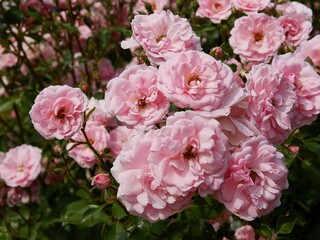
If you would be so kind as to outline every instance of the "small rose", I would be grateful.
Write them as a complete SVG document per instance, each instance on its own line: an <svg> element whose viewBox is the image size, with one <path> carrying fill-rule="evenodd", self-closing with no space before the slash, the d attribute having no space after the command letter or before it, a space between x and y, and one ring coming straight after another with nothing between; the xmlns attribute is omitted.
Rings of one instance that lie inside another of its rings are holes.
<svg viewBox="0 0 320 240"><path fill-rule="evenodd" d="M94 176L92 180L91 185L93 185L99 189L100 190L108 189L110 185L110 179L108 174L104 173L100 173L95 176Z"/></svg>

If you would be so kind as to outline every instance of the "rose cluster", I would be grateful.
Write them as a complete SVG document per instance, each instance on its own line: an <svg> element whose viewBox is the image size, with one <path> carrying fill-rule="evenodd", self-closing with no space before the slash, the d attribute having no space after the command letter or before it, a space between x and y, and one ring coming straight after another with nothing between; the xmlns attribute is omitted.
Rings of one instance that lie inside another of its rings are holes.
<svg viewBox="0 0 320 240"><path fill-rule="evenodd" d="M130 49L134 56L137 50L146 58L142 64L132 62L123 70L115 74L111 63L105 58L104 67L97 67L107 84L104 99L88 98L82 89L71 86L69 79L64 85L47 86L38 94L29 113L34 128L47 140L57 139L67 141L66 152L82 168L91 169L97 166L112 165L107 173L100 173L92 179L92 185L103 191L114 181L118 182L117 197L129 212L153 222L165 219L187 208L196 194L202 197L210 196L223 204L227 210L245 220L250 221L269 213L281 204L282 191L288 188L288 171L284 162L284 155L275 147L283 143L295 129L313 123L320 112L320 76L315 69L320 63L320 35L308 40L312 27L312 11L296 1L275 5L269 0L248 1L244 0L214 1L198 0L197 17L210 19L215 25L231 17L232 9L243 13L235 21L230 33L229 43L235 57L224 61L202 51L201 40L196 34L188 20L162 8L168 7L170 1L149 1L155 12L148 15L136 14L131 22L132 37L121 42L121 48ZM19 149L11 149L0 162L0 177L11 187L27 187L40 173L41 150L23 144ZM38 6L35 1L23 2L23 7L32 7L45 14L54 7L64 8L65 1L51 2ZM95 29L86 29L84 22L79 22L79 33L86 41ZM81 0L81 4L89 4L91 10L101 14L101 6ZM93 26L105 26L109 24L100 20L98 13L92 21ZM7 68L15 61L14 56L2 54L7 60ZM136 12L144 11L142 1L136 1ZM277 14L277 18L262 11L273 9ZM231 67L235 62L237 69L234 73ZM235 234L240 240L241 230ZM278 55L281 49L287 53Z"/></svg>

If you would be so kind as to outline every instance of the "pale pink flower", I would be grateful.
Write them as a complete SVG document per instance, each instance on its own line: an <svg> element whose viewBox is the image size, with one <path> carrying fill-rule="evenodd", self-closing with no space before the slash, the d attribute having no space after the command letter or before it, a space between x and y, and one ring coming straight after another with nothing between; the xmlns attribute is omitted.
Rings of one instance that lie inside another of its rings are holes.
<svg viewBox="0 0 320 240"><path fill-rule="evenodd" d="M294 53L297 57L302 59L305 60L308 58L311 60L313 65L316 66L320 66L320 35L317 35L311 39L307 41L302 42L295 52Z"/></svg>
<svg viewBox="0 0 320 240"><path fill-rule="evenodd" d="M233 49L234 53L240 55L241 60L245 62L268 62L275 54L276 56L278 50L285 39L284 30L281 26L279 21L275 18L267 15L263 13L251 13L246 16L236 19L233 29L230 32L231 36L229 39L230 44Z"/></svg>
<svg viewBox="0 0 320 240"><path fill-rule="evenodd" d="M233 89L233 74L230 67L207 54L203 52L193 51L188 51L177 54L166 62L160 65L158 77L159 83L159 89L162 91L169 101L173 102L176 106L183 108L189 107L195 110L200 110L209 111L223 109L237 101L243 94L242 89L238 87ZM227 96L234 95L231 102Z"/></svg>
<svg viewBox="0 0 320 240"><path fill-rule="evenodd" d="M93 111L90 116L87 122L89 124L94 124L98 125L109 126L111 123L112 125L112 117L111 115L107 113L105 102L103 99L99 100L94 98L95 97L91 97L89 100L88 105L88 112Z"/></svg>
<svg viewBox="0 0 320 240"><path fill-rule="evenodd" d="M108 174L104 173L100 173L96 175L92 178L91 185L96 187L100 190L104 190L109 188L110 186L110 178Z"/></svg>
<svg viewBox="0 0 320 240"><path fill-rule="evenodd" d="M269 7L273 5L272 4L270 0L232 0L232 2L236 10L242 11L246 13L255 12L257 12L264 9Z"/></svg>
<svg viewBox="0 0 320 240"><path fill-rule="evenodd" d="M232 0L197 0L199 6L195 15L204 18L209 18L213 23L217 24L221 22L221 20L225 20L229 18L229 17L232 13L231 9L232 5Z"/></svg>
<svg viewBox="0 0 320 240"><path fill-rule="evenodd" d="M230 151L232 151L232 146L237 147L251 137L256 136L261 134L254 124L250 121L246 114L246 110L248 107L248 98L246 95L243 99L233 106L231 107L230 112L227 116L220 116L215 118L221 125L222 130L229 140L230 146Z"/></svg>
<svg viewBox="0 0 320 240"><path fill-rule="evenodd" d="M121 73L119 77L110 80L107 86L107 91L105 95L105 101L107 112L117 117L118 120L139 130L150 129L163 118L169 109L169 103L162 93L158 90L157 85L158 80L157 77L158 69L152 66L140 65L132 66Z"/></svg>
<svg viewBox="0 0 320 240"><path fill-rule="evenodd" d="M40 163L42 156L41 157L42 151L40 148L31 146L24 143L23 145L10 149L6 154L3 160L0 165L0 178L2 178L8 186L12 187L16 187L18 186L23 187L27 187L37 178L40 173L41 167Z"/></svg>
<svg viewBox="0 0 320 240"><path fill-rule="evenodd" d="M312 16L313 14L311 9L305 5L299 2L293 1L289 1L282 4L278 4L276 7L276 11L281 15L300 14L301 14L305 17L303 18L309 21L312 22Z"/></svg>
<svg viewBox="0 0 320 240"><path fill-rule="evenodd" d="M154 138L154 141L150 149L150 161L155 164L154 173L161 182L170 189L175 192L193 192L197 190L201 196L213 193L213 191L218 189L223 180L223 176L227 166L229 157L228 144L228 140L222 131L218 122L213 119L203 117L192 111L177 112L172 116L168 117L166 126L162 127L157 137Z"/></svg>
<svg viewBox="0 0 320 240"><path fill-rule="evenodd" d="M231 223L233 222L232 213L230 211L226 210L224 210L221 214L217 216L212 219L209 219L208 221L213 227L216 232L225 224L223 223Z"/></svg>
<svg viewBox="0 0 320 240"><path fill-rule="evenodd" d="M150 154L151 147L158 132L157 130L150 130L145 134L139 133L129 138L124 147L114 162L111 172L115 179L120 184L118 189L117 196L129 212L133 214L144 218L151 222L156 222L160 220L163 220L174 214L183 210L190 205L193 192L189 191L178 191L177 189L171 188L162 183L160 179L157 178L153 165L150 161L152 160Z"/></svg>
<svg viewBox="0 0 320 240"><path fill-rule="evenodd" d="M281 70L284 74L294 86L294 90L297 96L297 100L291 112L291 119L293 127L298 128L304 125L310 124L316 120L317 116L320 112L320 76L316 73L314 69L310 64L299 58L298 58L291 53L286 53L288 54L276 56L273 60L272 65L277 68Z"/></svg>
<svg viewBox="0 0 320 240"><path fill-rule="evenodd" d="M280 22L285 31L285 43L291 46L295 47L299 46L301 42L306 40L309 38L309 34L312 30L312 24L310 21L306 20L304 15L302 14L292 13L294 14L290 14L282 16L279 19Z"/></svg>
<svg viewBox="0 0 320 240"><path fill-rule="evenodd" d="M251 221L260 216L267 214L280 205L281 191L289 187L287 177L288 171L284 165L284 157L282 153L278 152L275 147L268 142L266 138L261 135L252 138L247 141L232 154L230 160L228 168L225 175L225 178L219 190L215 194L216 199L224 204L228 210L243 219Z"/></svg>
<svg viewBox="0 0 320 240"><path fill-rule="evenodd" d="M128 139L138 131L134 129L130 129L125 126L118 126L110 132L110 142L109 146L110 150L110 155L114 157L118 157L117 156L121 151L123 147L123 146Z"/></svg>
<svg viewBox="0 0 320 240"><path fill-rule="evenodd" d="M26 11L28 11L30 7L31 8L44 15L48 17L50 16L49 13L52 9L56 7L56 2L55 4L54 0L41 0L43 1L35 0L21 0L20 4L19 6L21 10Z"/></svg>
<svg viewBox="0 0 320 240"><path fill-rule="evenodd" d="M7 193L7 203L9 207L18 206L22 204L26 204L30 202L30 198L28 193L25 189L17 187L18 188L10 188Z"/></svg>
<svg viewBox="0 0 320 240"><path fill-rule="evenodd" d="M186 18L182 18L177 15L174 15L171 11L167 10L148 15L136 15L131 23L133 34L130 40L121 42L121 47L125 49L135 47L141 45L145 51L148 58L151 62L158 65L177 53L189 50L202 50L199 37L195 35L189 22Z"/></svg>
<svg viewBox="0 0 320 240"><path fill-rule="evenodd" d="M65 85L63 86L57 85L55 86L50 86L42 90L36 98L33 106L29 113L33 124L35 128L44 138L49 139L57 138L58 139L70 139L81 128L84 118L84 113L87 107L88 100L86 96L79 88L75 88Z"/></svg>
<svg viewBox="0 0 320 240"><path fill-rule="evenodd" d="M0 71L8 67L10 67L14 66L17 62L17 58L14 54L10 53L4 53L5 49L0 45Z"/></svg>
<svg viewBox="0 0 320 240"><path fill-rule="evenodd" d="M236 240L255 240L255 232L254 228L250 225L245 225L236 229L235 234Z"/></svg>
<svg viewBox="0 0 320 240"><path fill-rule="evenodd" d="M96 164L98 158L91 148L85 143L79 145L76 143L68 143L67 147L69 156L73 158L82 168L90 168ZM109 141L110 136L105 127L101 125L92 124L88 124L85 129L85 132L91 145L99 154L103 153L104 149L108 147L110 140ZM80 142L86 142L85 136L80 131L72 137L72 141Z"/></svg>
<svg viewBox="0 0 320 240"><path fill-rule="evenodd" d="M278 144L285 140L289 135L292 129L290 115L291 110L296 102L296 95L294 90L294 86L281 71L267 64L254 65L247 76L246 89L249 96L249 102L247 110L247 114L250 120L267 139L274 144Z"/></svg>
<svg viewBox="0 0 320 240"><path fill-rule="evenodd" d="M92 36L92 32L91 28L90 28L85 24L77 26L78 32L79 30L79 35L78 37L81 45L85 45L87 40Z"/></svg>
<svg viewBox="0 0 320 240"><path fill-rule="evenodd" d="M136 14L140 11L148 12L147 11L145 8L145 3L147 3L151 4L151 6L154 12L158 12L162 10L166 7L168 7L170 1L168 0L138 0L135 5L134 7L134 11Z"/></svg>

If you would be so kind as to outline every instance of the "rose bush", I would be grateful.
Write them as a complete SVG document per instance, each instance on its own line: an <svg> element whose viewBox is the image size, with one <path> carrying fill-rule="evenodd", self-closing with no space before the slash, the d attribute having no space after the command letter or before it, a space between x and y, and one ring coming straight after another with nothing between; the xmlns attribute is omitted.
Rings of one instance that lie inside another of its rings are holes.
<svg viewBox="0 0 320 240"><path fill-rule="evenodd" d="M317 1L221 0L208 1L196 0L148 0L144 1L116 0L107 1L95 0L44 0L38 1L4 0L0 5L0 239L231 239L317 239L319 235L320 175L320 132L319 7Z"/></svg>

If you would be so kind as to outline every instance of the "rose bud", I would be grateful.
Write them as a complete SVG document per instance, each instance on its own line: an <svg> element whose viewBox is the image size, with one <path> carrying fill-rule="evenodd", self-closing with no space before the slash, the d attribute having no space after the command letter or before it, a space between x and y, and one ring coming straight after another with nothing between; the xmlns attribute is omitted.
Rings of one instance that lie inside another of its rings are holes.
<svg viewBox="0 0 320 240"><path fill-rule="evenodd" d="M91 185L93 185L99 189L99 190L103 190L109 188L110 184L110 179L108 174L104 173L100 173L95 176L94 176L92 180Z"/></svg>

